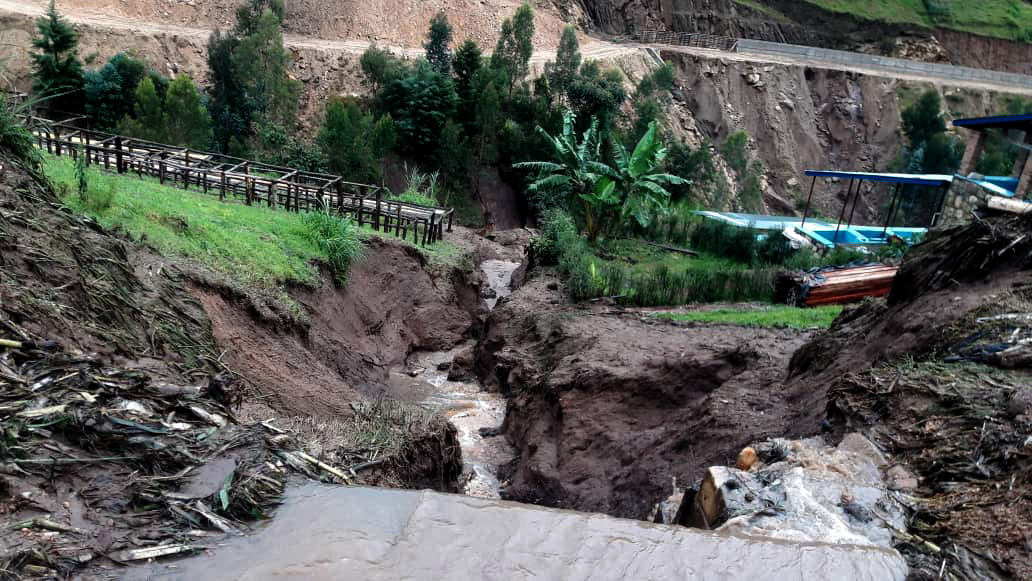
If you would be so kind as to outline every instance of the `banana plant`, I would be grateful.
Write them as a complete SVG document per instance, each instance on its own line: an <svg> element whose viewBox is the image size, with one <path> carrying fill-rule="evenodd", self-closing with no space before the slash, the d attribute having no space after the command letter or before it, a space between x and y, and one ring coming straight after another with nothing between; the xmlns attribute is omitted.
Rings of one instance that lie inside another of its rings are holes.
<svg viewBox="0 0 1032 581"><path fill-rule="evenodd" d="M514 164L514 168L538 171L538 177L528 188L529 193L558 187L570 191L581 203L585 218L587 239L594 242L605 229L606 222L615 215L622 223L632 217L643 227L647 227L655 215L663 211L669 203L670 195L665 186L687 184L688 180L658 171L668 151L657 137L654 121L630 154L620 143L614 143L616 166L612 167L602 161L602 143L596 118L578 142L574 127L574 113L566 112L562 133L554 138L538 126L538 130L554 148L556 162L527 162Z"/></svg>
<svg viewBox="0 0 1032 581"><path fill-rule="evenodd" d="M614 143L616 167L598 180L596 188L608 192L605 197L616 197L619 201L621 222L626 222L631 217L643 228L649 226L654 217L664 211L668 207L671 195L665 186L690 184L689 181L674 175L658 171L668 151L657 137L656 124L653 120L631 154L621 143Z"/></svg>
<svg viewBox="0 0 1032 581"><path fill-rule="evenodd" d="M599 190L596 186L601 176L614 173L611 167L600 161L602 141L599 134L597 119L593 121L579 141L574 128L575 115L568 111L564 116L562 132L554 138L539 126L536 130L551 144L556 162L526 162L514 164L513 168L530 170L538 172L538 178L527 188L529 192L557 189L568 191L580 201L584 212L588 239L593 241L597 238L603 224L603 217L607 206L620 205L613 191Z"/></svg>

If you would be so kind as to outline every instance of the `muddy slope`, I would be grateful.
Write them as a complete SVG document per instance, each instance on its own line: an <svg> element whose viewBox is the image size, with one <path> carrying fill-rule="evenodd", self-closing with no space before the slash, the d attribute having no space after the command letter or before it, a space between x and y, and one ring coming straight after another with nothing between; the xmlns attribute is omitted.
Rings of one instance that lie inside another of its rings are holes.
<svg viewBox="0 0 1032 581"><path fill-rule="evenodd" d="M287 415L311 415L327 417L350 413L350 402L381 394L391 368L402 364L413 350L447 350L465 338L473 327L477 298L477 283L458 270L434 273L418 250L395 241L371 239L362 260L355 265L347 287L338 290L327 275L318 289L295 288L290 294L304 309L311 322L304 326L262 319L243 301L228 299L218 292L199 286L193 289L211 320L216 341L226 352L224 363L255 387L255 396L277 411ZM472 305L472 312L461 305Z"/></svg>
<svg viewBox="0 0 1032 581"><path fill-rule="evenodd" d="M829 12L811 3L794 0L761 0L755 3L764 9L724 0L599 0L583 2L585 15L590 19L593 28L612 34L622 34L635 29L667 29L682 32L699 33L865 52L1027 74L1032 73L1032 43L1024 43L948 29L862 20L847 14Z"/></svg>
<svg viewBox="0 0 1032 581"><path fill-rule="evenodd" d="M72 214L42 181L0 152L0 319L7 319L37 335L56 341L65 349L97 354L104 362L144 368L157 375L172 378L187 378L213 371L218 354L210 326L199 304L185 291L186 275L173 263L104 232L97 224Z"/></svg>
<svg viewBox="0 0 1032 581"><path fill-rule="evenodd" d="M769 212L782 214L801 212L810 183L803 176L804 169L827 168L857 170L884 170L900 151L898 82L888 79L794 66L752 64L700 58L669 51L661 55L677 65L679 89L670 120L690 143L720 142L739 129L749 133L751 152L764 168L764 202ZM821 183L814 196L815 209L826 215L837 215L846 194L846 184ZM857 212L858 220L876 220L883 212L881 203L887 192L886 188L867 188ZM737 201L717 187L718 197L709 201L709 207L735 208ZM726 179L735 180L734 175L725 168Z"/></svg>
<svg viewBox="0 0 1032 581"><path fill-rule="evenodd" d="M643 322L640 314L560 305L558 292L547 288L555 279L536 275L491 314L486 335L477 347L476 369L487 385L506 393L510 403L503 430L519 456L501 475L510 482L502 494L511 499L628 517L644 517L656 501L670 494L674 478L681 483L697 480L703 467L729 461L750 438L779 434L787 430L784 392L780 385L790 353L806 339L802 335L725 326L680 326Z"/></svg>
<svg viewBox="0 0 1032 581"><path fill-rule="evenodd" d="M1029 219L994 218L936 233L907 257L887 301L871 301L840 317L831 331L801 349L793 358L788 390L797 396L792 402L794 433L814 433L826 417L837 432L861 429L889 455L895 486L908 494L913 538L900 546L918 579L937 579L944 568L951 578L972 579L1030 578L1032 570L1028 539L1032 538L1032 439L1032 369L1032 330L1032 242L1028 240Z"/></svg>

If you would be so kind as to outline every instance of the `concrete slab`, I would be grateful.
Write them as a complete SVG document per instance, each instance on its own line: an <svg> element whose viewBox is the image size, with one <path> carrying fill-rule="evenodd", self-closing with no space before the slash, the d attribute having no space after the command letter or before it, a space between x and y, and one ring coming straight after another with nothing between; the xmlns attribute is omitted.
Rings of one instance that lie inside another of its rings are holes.
<svg viewBox="0 0 1032 581"><path fill-rule="evenodd" d="M240 580L277 579L553 579L576 580L640 579L803 580L903 580L908 570L899 553L881 548L769 540L519 504L423 491L307 485L291 490L274 519L250 536L229 539L208 553L170 563L157 563L127 572L126 579Z"/></svg>

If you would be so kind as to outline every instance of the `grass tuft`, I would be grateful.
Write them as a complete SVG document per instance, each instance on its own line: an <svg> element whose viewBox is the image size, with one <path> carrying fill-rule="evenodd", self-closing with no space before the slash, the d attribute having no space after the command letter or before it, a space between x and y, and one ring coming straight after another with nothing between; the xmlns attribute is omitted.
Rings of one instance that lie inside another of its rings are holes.
<svg viewBox="0 0 1032 581"><path fill-rule="evenodd" d="M355 227L350 219L345 219L329 211L315 211L305 214L302 220L305 236L311 244L320 249L325 256L337 285L341 287L346 285L351 267L362 255L363 247Z"/></svg>

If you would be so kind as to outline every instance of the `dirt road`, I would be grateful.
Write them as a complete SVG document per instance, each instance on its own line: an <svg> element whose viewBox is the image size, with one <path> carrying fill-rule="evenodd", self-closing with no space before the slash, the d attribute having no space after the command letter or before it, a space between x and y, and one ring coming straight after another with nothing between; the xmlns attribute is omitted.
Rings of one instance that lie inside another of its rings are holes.
<svg viewBox="0 0 1032 581"><path fill-rule="evenodd" d="M847 71L861 74L953 86L1032 95L1032 89L1017 87L1012 85L960 80L917 71L905 74L868 67L835 63L797 57L748 54L701 48L664 45L645 45L634 43L615 43L591 39L582 44L581 51L585 60L607 61L630 57L637 57L652 61L659 61L657 51L685 53L703 58L732 61L814 67ZM142 35L167 35L189 38L202 47L211 33L210 29L157 23L81 9L62 7L63 14L73 22L98 29L128 31ZM287 46L298 49L306 49L338 54L361 54L370 46L367 40L335 40L288 34L284 36ZM35 17L45 12L47 4L46 0L0 0L0 13L8 13ZM417 58L425 53L422 47L380 46L400 56ZM554 49L534 51L530 64L539 66L554 58Z"/></svg>

